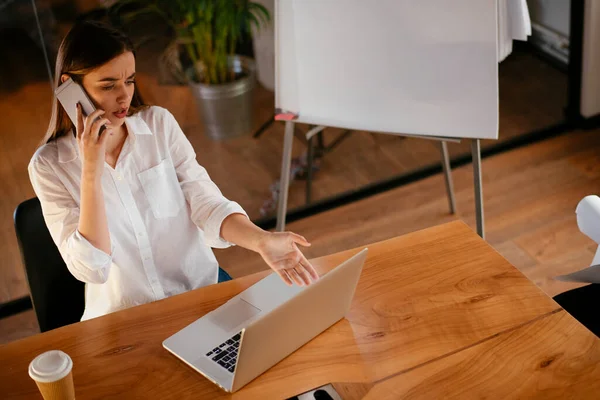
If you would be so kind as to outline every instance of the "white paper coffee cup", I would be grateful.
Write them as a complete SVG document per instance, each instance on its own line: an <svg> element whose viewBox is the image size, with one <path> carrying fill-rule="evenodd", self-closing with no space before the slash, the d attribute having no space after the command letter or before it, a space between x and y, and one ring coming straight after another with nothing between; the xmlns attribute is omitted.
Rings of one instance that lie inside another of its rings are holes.
<svg viewBox="0 0 600 400"><path fill-rule="evenodd" d="M29 375L36 383L44 399L49 400L61 400L66 399L70 400L75 399L72 372L73 363L70 357L65 353L59 350L51 350L37 356L29 365Z"/></svg>

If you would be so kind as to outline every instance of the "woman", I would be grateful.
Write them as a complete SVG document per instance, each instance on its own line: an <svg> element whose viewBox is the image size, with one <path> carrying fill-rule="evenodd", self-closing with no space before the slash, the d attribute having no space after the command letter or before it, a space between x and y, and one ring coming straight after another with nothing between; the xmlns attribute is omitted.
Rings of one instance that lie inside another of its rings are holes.
<svg viewBox="0 0 600 400"><path fill-rule="evenodd" d="M135 57L132 44L121 32L99 22L80 22L73 27L61 44L56 63L56 86L70 78L82 85L98 110L84 118L78 106L78 122L75 128L65 111L54 101L51 121L45 138L29 164L30 179L41 204L46 223L71 273L86 284L86 303L82 321L132 306L156 300L217 282L219 267L210 247L223 248L235 244L259 253L268 265L288 284L308 285L319 277L314 269L298 249L297 245L310 246L306 239L294 233L269 233L255 226L237 203L227 200L198 163L193 149L172 115L165 108L144 106L135 88Z"/></svg>

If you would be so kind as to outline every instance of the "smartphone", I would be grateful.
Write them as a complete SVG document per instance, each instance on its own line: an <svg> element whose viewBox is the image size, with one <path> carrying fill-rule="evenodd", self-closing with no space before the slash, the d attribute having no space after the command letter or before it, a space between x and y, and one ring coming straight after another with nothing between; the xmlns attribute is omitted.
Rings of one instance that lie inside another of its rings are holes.
<svg viewBox="0 0 600 400"><path fill-rule="evenodd" d="M76 108L78 103L81 105L84 118L94 112L96 109L94 105L81 85L78 84L70 78L69 78L56 89L55 94L57 98L73 123L76 128L77 124L77 112ZM105 127L104 124L100 129L99 135L104 131Z"/></svg>

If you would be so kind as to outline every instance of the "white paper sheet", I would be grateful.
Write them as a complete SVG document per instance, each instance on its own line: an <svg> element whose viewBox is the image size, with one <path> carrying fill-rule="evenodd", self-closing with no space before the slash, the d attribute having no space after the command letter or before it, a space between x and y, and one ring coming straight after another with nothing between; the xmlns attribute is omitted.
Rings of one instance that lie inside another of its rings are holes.
<svg viewBox="0 0 600 400"><path fill-rule="evenodd" d="M512 39L517 40L526 41L528 37L532 34L531 22L527 5L526 0L508 0L508 19L510 30L510 35Z"/></svg>

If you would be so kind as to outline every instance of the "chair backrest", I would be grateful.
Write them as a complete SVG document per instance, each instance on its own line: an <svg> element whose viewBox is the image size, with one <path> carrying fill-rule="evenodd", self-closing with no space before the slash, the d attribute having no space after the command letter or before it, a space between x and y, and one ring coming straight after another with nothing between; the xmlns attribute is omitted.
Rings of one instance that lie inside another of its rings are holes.
<svg viewBox="0 0 600 400"><path fill-rule="evenodd" d="M74 278L67 268L56 246L51 237L43 218L40 202L36 197L25 201L16 208L14 215L15 230L20 249L31 296L32 303L37 317L41 332L43 332L76 322L80 320L84 310L85 297L84 292L85 284Z"/></svg>

